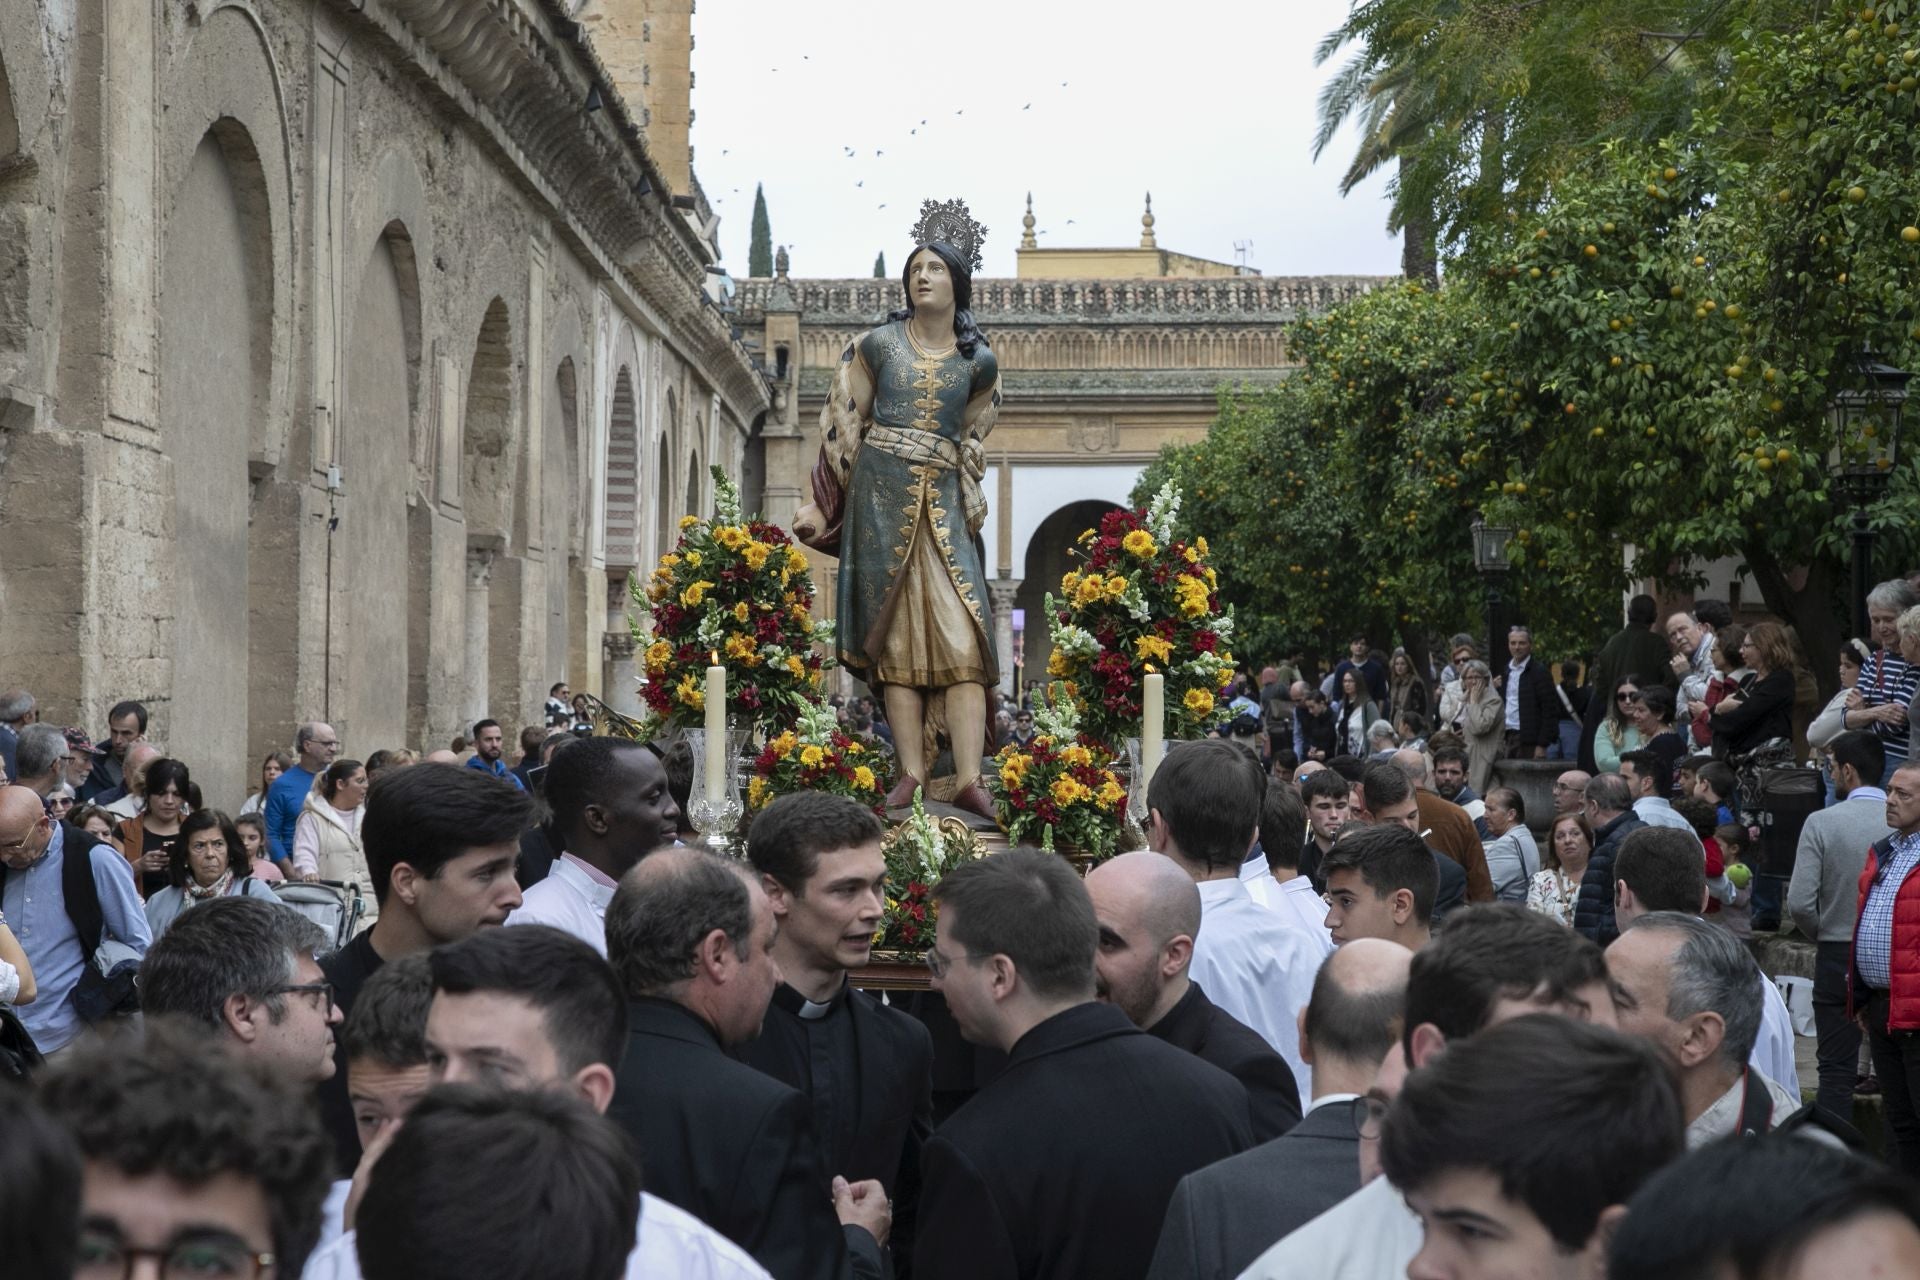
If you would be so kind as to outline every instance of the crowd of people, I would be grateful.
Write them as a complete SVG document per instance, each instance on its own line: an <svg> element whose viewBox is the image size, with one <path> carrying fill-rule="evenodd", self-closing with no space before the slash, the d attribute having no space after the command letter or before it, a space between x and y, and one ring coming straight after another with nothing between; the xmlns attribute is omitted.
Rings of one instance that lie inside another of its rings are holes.
<svg viewBox="0 0 1920 1280"><path fill-rule="evenodd" d="M1174 745L1147 788L1145 846L1078 875L1064 858L1020 848L948 867L930 888L938 919L924 993L859 986L889 894L882 820L843 796L791 793L755 815L739 862L685 843L686 747L592 735L563 684L510 763L503 725L472 725L469 754L380 750L354 759L328 723L304 723L233 816L201 795L188 762L155 749L138 702L113 707L105 738L38 723L30 695L0 696L0 1052L0 1258L9 1277L761 1277L1728 1277L1920 1274L1920 832L1920 764L1905 740L1920 654L1920 594L1900 579L1872 595L1874 636L1841 652L1842 694L1813 707L1790 632L1705 601L1664 621L1641 596L1586 671L1550 668L1517 626L1497 672L1460 636L1437 674L1361 640L1317 679L1293 659L1242 679L1223 735ZM1792 1017L1752 946L1771 927L1810 942L1819 1080L1802 1092ZM1828 801L1800 822L1791 866L1771 858L1767 779L1806 756ZM842 726L883 745L885 718L863 697L840 705ZM1032 734L1030 708L1007 704L999 734ZM1881 1117L1855 1127L1861 1088L1878 1091ZM1505 760L1549 778L1544 800Z"/></svg>

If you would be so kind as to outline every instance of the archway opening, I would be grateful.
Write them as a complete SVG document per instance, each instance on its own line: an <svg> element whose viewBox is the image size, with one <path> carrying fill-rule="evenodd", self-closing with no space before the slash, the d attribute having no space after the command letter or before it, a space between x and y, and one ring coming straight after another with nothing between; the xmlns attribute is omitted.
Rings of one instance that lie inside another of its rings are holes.
<svg viewBox="0 0 1920 1280"><path fill-rule="evenodd" d="M512 432L512 338L507 307L497 296L488 305L477 336L469 374L463 445L463 500L469 534L503 540L507 532L512 474L511 442Z"/></svg>
<svg viewBox="0 0 1920 1280"><path fill-rule="evenodd" d="M637 562L638 446L634 391L630 370L623 365L616 374L610 417L605 486L605 556L609 571L631 569Z"/></svg>
<svg viewBox="0 0 1920 1280"><path fill-rule="evenodd" d="M1076 564L1077 539L1084 530L1095 527L1106 513L1120 508L1113 502L1088 499L1072 502L1053 511L1038 525L1025 550L1022 585L1016 594L1014 651L1019 667L1017 689L1045 683L1046 666L1051 654L1051 644L1044 614L1045 596L1050 592L1058 596L1061 577Z"/></svg>

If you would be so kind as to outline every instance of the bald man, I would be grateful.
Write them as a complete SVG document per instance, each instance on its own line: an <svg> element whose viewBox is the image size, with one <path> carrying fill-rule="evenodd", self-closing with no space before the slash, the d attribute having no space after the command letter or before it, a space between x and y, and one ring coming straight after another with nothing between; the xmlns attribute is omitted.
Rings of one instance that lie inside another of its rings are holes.
<svg viewBox="0 0 1920 1280"><path fill-rule="evenodd" d="M126 957L136 961L145 954L152 937L126 862L114 849L69 824L48 818L38 794L24 786L0 788L0 908L32 967L38 993L34 1001L15 1010L41 1052L49 1056L66 1047L92 1019L103 1017L109 1009L76 1009L72 996L103 938L124 945Z"/></svg>
<svg viewBox="0 0 1920 1280"><path fill-rule="evenodd" d="M1308 1006L1299 1017L1302 1053L1312 1063L1313 1099L1302 1121L1285 1135L1188 1175L1176 1187L1147 1280L1185 1280L1237 1276L1277 1241L1339 1202L1359 1188L1358 1137L1352 1109L1369 1088L1401 1030L1412 951L1394 942L1362 937L1344 945L1319 969Z"/></svg>
<svg viewBox="0 0 1920 1280"><path fill-rule="evenodd" d="M1143 1030L1224 1070L1242 1083L1248 1094L1255 1138L1263 1142L1290 1130L1301 1118L1300 1088L1289 1065L1257 1033L1213 1004L1188 974L1194 939L1201 927L1201 899L1193 879L1167 856L1142 850L1113 858L1089 873L1086 883L1100 929L1096 958L1096 996L1116 1006Z"/></svg>
<svg viewBox="0 0 1920 1280"><path fill-rule="evenodd" d="M123 762L123 782L121 787L96 797L94 802L120 819L137 816L145 809L144 778L147 767L162 756L161 750L144 741L138 741L129 747Z"/></svg>
<svg viewBox="0 0 1920 1280"><path fill-rule="evenodd" d="M422 763L440 763L457 765L461 764L461 757L453 751L443 748L428 753L423 759Z"/></svg>

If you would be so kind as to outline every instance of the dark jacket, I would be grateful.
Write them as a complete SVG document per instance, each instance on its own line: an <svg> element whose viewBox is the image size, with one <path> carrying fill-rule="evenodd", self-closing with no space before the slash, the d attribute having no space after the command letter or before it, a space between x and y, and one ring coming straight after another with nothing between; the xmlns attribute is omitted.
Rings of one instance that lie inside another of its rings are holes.
<svg viewBox="0 0 1920 1280"><path fill-rule="evenodd" d="M1335 721L1331 709L1316 714L1309 712L1304 705L1295 709L1295 717L1299 725L1302 742L1306 750L1302 760L1313 758L1311 753L1317 749L1328 759L1337 754Z"/></svg>
<svg viewBox="0 0 1920 1280"><path fill-rule="evenodd" d="M637 1139L647 1191L690 1212L749 1252L778 1280L826 1280L848 1274L850 1250L854 1275L882 1276L885 1272L877 1243L865 1229L839 1226L827 1191L831 1175L821 1166L803 1094L726 1055L711 1028L695 1014L670 1000L641 999L630 1006L630 1038L608 1114Z"/></svg>
<svg viewBox="0 0 1920 1280"><path fill-rule="evenodd" d="M1730 711L1723 710L1724 700L1716 705L1709 718L1713 739L1713 755L1723 758L1736 758L1750 752L1769 739L1792 737L1792 712L1795 694L1795 683L1791 671L1774 671L1754 682L1740 697L1740 705Z"/></svg>
<svg viewBox="0 0 1920 1280"><path fill-rule="evenodd" d="M1357 666L1363 681L1364 689L1377 705L1384 706L1388 699L1389 686L1388 673L1385 665L1370 656ZM1341 695L1343 675L1350 669L1356 669L1356 665L1350 658L1342 660L1333 671L1332 687L1335 698Z"/></svg>
<svg viewBox="0 0 1920 1280"><path fill-rule="evenodd" d="M1468 877L1464 869L1446 855L1428 846L1429 852L1434 859L1438 872L1438 883L1431 923L1436 926L1453 910L1464 905L1468 900Z"/></svg>
<svg viewBox="0 0 1920 1280"><path fill-rule="evenodd" d="M1149 1280L1233 1280L1275 1243L1359 1189L1358 1138L1352 1102L1340 1102L1313 1109L1286 1135L1188 1175L1180 1181L1172 1198L1148 1275Z"/></svg>
<svg viewBox="0 0 1920 1280"><path fill-rule="evenodd" d="M826 1115L838 1108L840 1124L824 1125L821 1101L812 1096L813 1079L806 1026L799 1014L804 1002L799 992L783 983L774 994L760 1036L735 1050L736 1058L807 1096L813 1105L812 1125L821 1149L821 1166L829 1178L842 1175L850 1181L878 1179L895 1206L888 1249L897 1261L910 1261L920 1178L921 1151L932 1132L932 1042L926 1024L860 990L848 987L838 999L845 1002L829 1016L849 1018L855 1063L850 1079L836 1080ZM833 1129L851 1135L851 1141L837 1150L833 1135Z"/></svg>
<svg viewBox="0 0 1920 1280"><path fill-rule="evenodd" d="M1574 929L1604 947L1619 936L1614 913L1615 897L1613 863L1627 835L1647 825L1630 811L1617 817L1595 831L1595 845L1575 899L1574 914Z"/></svg>
<svg viewBox="0 0 1920 1280"><path fill-rule="evenodd" d="M1259 1034L1213 1004L1197 982L1191 982L1185 995L1157 1022L1147 1029L1148 1033L1217 1066L1240 1082L1247 1091L1254 1138L1261 1143L1288 1131L1300 1120L1302 1111L1298 1084L1288 1064Z"/></svg>
<svg viewBox="0 0 1920 1280"><path fill-rule="evenodd" d="M1175 1184L1186 1174L1252 1146L1245 1089L1223 1071L1134 1028L1116 1007L1091 1002L1062 1011L1033 1028L1013 1046L1007 1068L935 1132L923 1155L924 1182L914 1263L918 1280L1136 1280L1144 1275Z"/></svg>
<svg viewBox="0 0 1920 1280"><path fill-rule="evenodd" d="M1558 725L1563 713L1548 665L1538 653L1532 655L1521 674L1518 703L1519 721L1518 731L1520 744L1527 748L1548 746L1558 742ZM1510 670L1510 663L1507 671L1503 671L1499 687L1495 691L1505 700L1505 682Z"/></svg>

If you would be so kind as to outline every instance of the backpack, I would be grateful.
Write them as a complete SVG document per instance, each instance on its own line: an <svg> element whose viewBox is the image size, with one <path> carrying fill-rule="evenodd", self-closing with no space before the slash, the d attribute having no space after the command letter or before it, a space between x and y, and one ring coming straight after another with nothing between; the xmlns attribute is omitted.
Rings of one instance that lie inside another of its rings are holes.
<svg viewBox="0 0 1920 1280"><path fill-rule="evenodd" d="M63 822L63 857L61 875L64 906L88 960L70 996L76 1011L90 1025L117 1014L130 1014L139 1010L135 981L139 959L119 957L103 972L101 948L105 930L104 914L92 870L93 852L102 845L89 835ZM8 869L0 863L0 894L4 894Z"/></svg>

